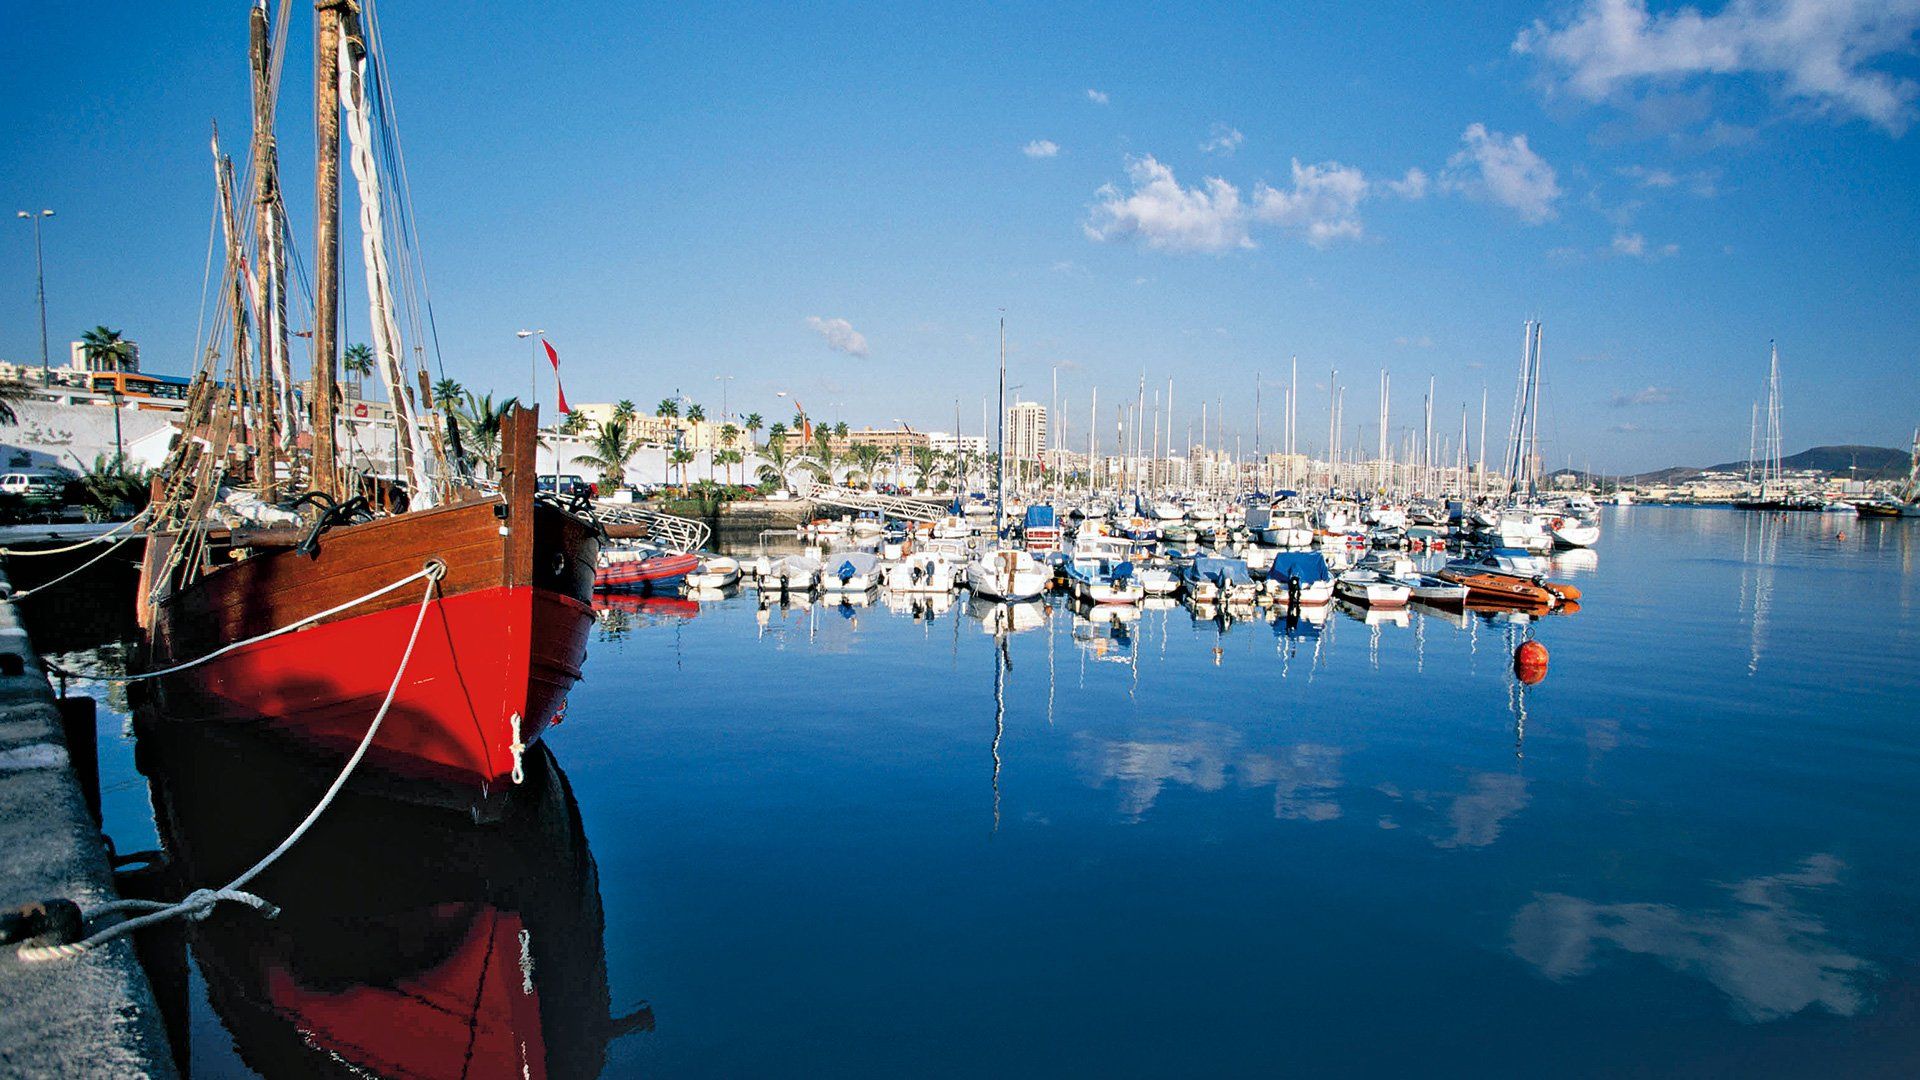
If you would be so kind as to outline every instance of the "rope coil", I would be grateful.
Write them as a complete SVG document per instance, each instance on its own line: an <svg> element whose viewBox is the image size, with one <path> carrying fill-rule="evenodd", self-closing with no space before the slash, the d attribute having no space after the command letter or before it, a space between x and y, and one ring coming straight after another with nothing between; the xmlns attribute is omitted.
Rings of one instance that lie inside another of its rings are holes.
<svg viewBox="0 0 1920 1080"><path fill-rule="evenodd" d="M281 909L243 888L293 847L333 803L371 747L397 695L446 566L443 561L435 557L420 570L371 595L380 594L424 577L427 582L409 638L386 696L357 747L316 805L279 845L244 872L220 889L196 889L177 903L125 899L107 904L88 914L88 920L125 911L146 911L142 915L111 925L78 942L44 946L22 946L16 953L23 962L34 963L76 957L143 927L181 916L197 922L206 919L220 902L236 902L251 906L268 918L276 917Z"/></svg>

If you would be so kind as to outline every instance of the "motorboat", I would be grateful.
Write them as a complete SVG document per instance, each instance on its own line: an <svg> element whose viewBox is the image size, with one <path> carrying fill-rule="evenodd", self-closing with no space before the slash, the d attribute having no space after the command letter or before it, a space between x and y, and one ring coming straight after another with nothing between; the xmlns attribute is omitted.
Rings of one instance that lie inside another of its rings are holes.
<svg viewBox="0 0 1920 1080"><path fill-rule="evenodd" d="M1478 557L1451 561L1436 575L1447 582L1468 587L1468 603L1512 607L1547 609L1579 600L1581 592L1574 586L1546 581L1543 567L1536 566L1531 558L1515 558L1514 554L1496 549Z"/></svg>
<svg viewBox="0 0 1920 1080"><path fill-rule="evenodd" d="M646 595L677 593L689 574L697 570L700 563L699 556L689 553L666 552L650 547L610 548L601 552L595 572L593 586L596 591L620 591Z"/></svg>
<svg viewBox="0 0 1920 1080"><path fill-rule="evenodd" d="M811 555L797 554L776 558L759 579L763 588L783 592L806 592L812 590L820 580L821 560Z"/></svg>
<svg viewBox="0 0 1920 1080"><path fill-rule="evenodd" d="M863 593L876 588L880 582L880 569L878 557L873 552L851 549L841 549L830 553L821 564L819 586L823 592L834 594Z"/></svg>
<svg viewBox="0 0 1920 1080"><path fill-rule="evenodd" d="M1251 603L1259 591L1243 560L1214 556L1199 556L1182 569L1182 580L1190 597L1201 603Z"/></svg>
<svg viewBox="0 0 1920 1080"><path fill-rule="evenodd" d="M943 594L953 591L959 578L959 564L950 553L937 550L925 550L914 552L886 567L884 573L884 584L891 594L926 593Z"/></svg>
<svg viewBox="0 0 1920 1080"><path fill-rule="evenodd" d="M1393 576L1393 580L1408 587L1411 600L1430 605L1446 607L1461 607L1467 602L1471 591L1468 586L1448 581L1435 575L1416 572L1417 573Z"/></svg>
<svg viewBox="0 0 1920 1080"><path fill-rule="evenodd" d="M1183 520L1185 516L1184 508L1178 504L1169 500L1157 500L1152 503L1149 509L1152 517L1160 522L1175 522Z"/></svg>
<svg viewBox="0 0 1920 1080"><path fill-rule="evenodd" d="M1179 590L1180 582L1178 575L1166 566L1148 565L1136 565L1135 575L1146 597L1170 597Z"/></svg>
<svg viewBox="0 0 1920 1080"><path fill-rule="evenodd" d="M1265 587L1269 596L1278 602L1309 606L1325 605L1334 598L1334 577L1324 556L1317 552L1282 552L1275 555L1267 573Z"/></svg>
<svg viewBox="0 0 1920 1080"><path fill-rule="evenodd" d="M1088 603L1098 605L1135 603L1144 598L1144 589L1135 575L1135 568L1130 560L1101 557L1092 559L1075 559L1067 567L1067 577L1069 586L1076 597Z"/></svg>
<svg viewBox="0 0 1920 1080"><path fill-rule="evenodd" d="M1411 591L1408 586L1374 571L1355 569L1342 573L1335 581L1336 594L1352 603L1372 607L1401 607L1409 601Z"/></svg>
<svg viewBox="0 0 1920 1080"><path fill-rule="evenodd" d="M687 576L686 583L690 589L723 589L738 582L741 576L741 566L737 559L722 555L710 555L701 559L696 570Z"/></svg>
<svg viewBox="0 0 1920 1080"><path fill-rule="evenodd" d="M1053 505L1041 503L1028 507L1025 513L1022 529L1022 537L1029 552L1037 554L1049 553L1061 550L1063 535Z"/></svg>
<svg viewBox="0 0 1920 1080"><path fill-rule="evenodd" d="M1553 517L1548 522L1554 546L1562 548L1588 548L1597 543L1601 530L1597 518L1576 516L1570 511L1566 514Z"/></svg>

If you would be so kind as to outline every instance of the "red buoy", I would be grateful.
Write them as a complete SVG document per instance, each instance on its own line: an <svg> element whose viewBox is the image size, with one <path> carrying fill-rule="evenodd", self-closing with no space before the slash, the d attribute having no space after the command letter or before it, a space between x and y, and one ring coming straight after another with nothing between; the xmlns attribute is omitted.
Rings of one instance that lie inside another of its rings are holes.
<svg viewBox="0 0 1920 1080"><path fill-rule="evenodd" d="M1532 685L1539 683L1546 677L1549 657L1547 648L1537 641L1529 640L1524 642L1517 648L1514 658L1514 670L1516 675L1523 684Z"/></svg>

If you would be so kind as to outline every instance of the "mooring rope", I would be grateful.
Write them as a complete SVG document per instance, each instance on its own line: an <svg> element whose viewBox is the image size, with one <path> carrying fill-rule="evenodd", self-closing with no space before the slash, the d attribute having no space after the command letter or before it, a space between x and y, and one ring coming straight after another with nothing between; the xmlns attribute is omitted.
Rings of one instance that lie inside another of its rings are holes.
<svg viewBox="0 0 1920 1080"><path fill-rule="evenodd" d="M22 962L33 963L76 957L128 933L181 915L198 922L208 917L220 901L244 903L262 912L268 918L276 917L281 909L243 888L293 847L332 804L372 745L392 705L408 667L437 586L445 572L445 564L435 558L420 572L396 582L394 587L426 576L427 584L410 636L386 696L359 744L317 804L283 841L254 865L220 889L196 889L174 905L158 901L124 900L107 903L86 916L89 921L116 912L139 910L148 912L105 928L78 942L43 946L23 946L16 951Z"/></svg>
<svg viewBox="0 0 1920 1080"><path fill-rule="evenodd" d="M148 516L150 510L143 510L133 518L116 526L108 531L70 545L51 549L27 550L8 547L0 547L0 556L13 557L27 557L65 554L106 542L108 538L139 523Z"/></svg>
<svg viewBox="0 0 1920 1080"><path fill-rule="evenodd" d="M133 534L128 534L112 544L98 555L70 571L51 580L29 589L13 593L5 598L10 600L17 601L34 595L61 583L79 574L105 559L127 543L136 538Z"/></svg>
<svg viewBox="0 0 1920 1080"><path fill-rule="evenodd" d="M229 644L196 659L156 671L110 677L111 681L134 682L157 678L194 668L235 650L295 631L385 595L421 578L430 578L437 582L446 572L445 564L437 559L429 561L423 569L361 596L320 612L307 616L287 625L247 639Z"/></svg>

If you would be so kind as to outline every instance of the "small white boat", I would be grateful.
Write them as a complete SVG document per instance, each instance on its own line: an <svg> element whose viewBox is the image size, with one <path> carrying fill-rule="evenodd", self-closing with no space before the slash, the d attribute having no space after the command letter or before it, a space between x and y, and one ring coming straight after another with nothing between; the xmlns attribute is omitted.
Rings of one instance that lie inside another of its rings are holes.
<svg viewBox="0 0 1920 1080"><path fill-rule="evenodd" d="M1266 576L1265 587L1268 597L1278 604L1285 605L1297 594L1299 607L1317 607L1327 605L1334 596L1334 577L1324 556L1316 552L1284 552L1275 555Z"/></svg>
<svg viewBox="0 0 1920 1080"><path fill-rule="evenodd" d="M877 557L872 552L844 549L830 553L821 565L819 584L823 592L838 594L864 593L877 587L880 582L880 569Z"/></svg>
<svg viewBox="0 0 1920 1080"><path fill-rule="evenodd" d="M1354 603L1374 607L1393 607L1404 606L1409 601L1411 592L1408 586L1385 577L1377 572L1355 569L1343 573L1336 579L1335 590L1338 595Z"/></svg>
<svg viewBox="0 0 1920 1080"><path fill-rule="evenodd" d="M915 551L885 568L884 583L889 592L900 594L943 594L953 592L960 576L958 565L952 557L943 551Z"/></svg>
<svg viewBox="0 0 1920 1080"><path fill-rule="evenodd" d="M1178 576L1169 568L1160 566L1141 566L1136 568L1135 576L1145 597L1162 597L1171 596L1178 591L1180 584Z"/></svg>
<svg viewBox="0 0 1920 1080"><path fill-rule="evenodd" d="M806 555L789 555L776 558L766 572L761 575L762 588L788 592L806 592L814 588L820 577L821 563L819 559Z"/></svg>
<svg viewBox="0 0 1920 1080"><path fill-rule="evenodd" d="M1588 548L1597 543L1601 530L1597 520L1567 515L1552 518L1549 524L1554 545L1563 548Z"/></svg>
<svg viewBox="0 0 1920 1080"><path fill-rule="evenodd" d="M1459 607L1464 605L1469 595L1469 590L1467 586L1450 582L1432 575L1420 573L1393 576L1392 580L1407 587L1412 600L1436 606Z"/></svg>
<svg viewBox="0 0 1920 1080"><path fill-rule="evenodd" d="M741 566L737 559L721 555L711 555L702 559L697 570L687 576L687 585L692 589L723 589L738 582L741 577Z"/></svg>

